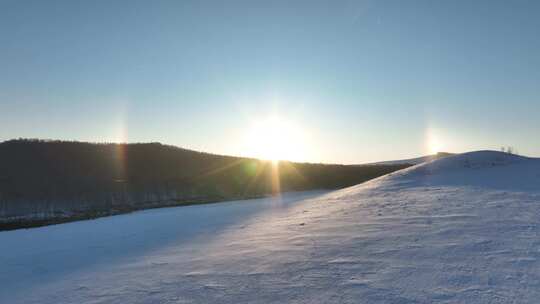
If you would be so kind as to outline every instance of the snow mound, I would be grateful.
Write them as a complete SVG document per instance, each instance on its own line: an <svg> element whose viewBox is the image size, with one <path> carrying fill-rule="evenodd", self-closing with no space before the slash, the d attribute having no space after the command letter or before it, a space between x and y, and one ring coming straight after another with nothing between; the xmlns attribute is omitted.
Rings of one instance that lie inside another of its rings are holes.
<svg viewBox="0 0 540 304"><path fill-rule="evenodd" d="M426 172L430 174L444 173L450 170L473 169L478 169L499 166L506 166L522 162L530 159L525 157L502 152L492 151L485 150L487 151L477 151L465 153L431 161L416 167L411 171L422 172Z"/></svg>
<svg viewBox="0 0 540 304"><path fill-rule="evenodd" d="M487 188L496 188L500 190L531 191L540 191L540 159L515 155L502 152L485 150L487 151L477 151L459 154L435 160L408 168L386 176L381 180L394 185L409 186L453 186L467 186Z"/></svg>

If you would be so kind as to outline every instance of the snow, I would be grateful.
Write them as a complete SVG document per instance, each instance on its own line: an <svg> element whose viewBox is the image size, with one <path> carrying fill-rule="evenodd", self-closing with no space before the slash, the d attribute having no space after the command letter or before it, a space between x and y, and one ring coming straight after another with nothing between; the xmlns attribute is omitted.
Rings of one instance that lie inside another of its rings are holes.
<svg viewBox="0 0 540 304"><path fill-rule="evenodd" d="M152 210L88 221L0 233L0 303L355 303L536 303L540 295L540 160L490 151L480 151L448 157L408 168L360 185L337 191L286 194L279 199L266 199L208 205Z"/></svg>

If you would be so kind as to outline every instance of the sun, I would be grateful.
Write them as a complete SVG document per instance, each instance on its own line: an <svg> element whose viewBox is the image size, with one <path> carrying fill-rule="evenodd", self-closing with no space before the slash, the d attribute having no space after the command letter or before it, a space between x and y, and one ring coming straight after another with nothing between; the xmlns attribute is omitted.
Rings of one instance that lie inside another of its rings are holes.
<svg viewBox="0 0 540 304"><path fill-rule="evenodd" d="M440 130L432 129L434 128L429 128L426 133L426 137L425 142L427 152L431 155L434 154L438 154L436 153L441 152L444 147Z"/></svg>
<svg viewBox="0 0 540 304"><path fill-rule="evenodd" d="M441 151L440 144L440 143L435 140L434 140L430 143L429 144L429 153L432 154L436 154Z"/></svg>
<svg viewBox="0 0 540 304"><path fill-rule="evenodd" d="M286 160L300 161L305 158L306 150L305 143L306 137L304 132L297 126L290 122L275 116L270 117L258 120L249 128L246 138L246 155L262 159L275 161Z"/></svg>

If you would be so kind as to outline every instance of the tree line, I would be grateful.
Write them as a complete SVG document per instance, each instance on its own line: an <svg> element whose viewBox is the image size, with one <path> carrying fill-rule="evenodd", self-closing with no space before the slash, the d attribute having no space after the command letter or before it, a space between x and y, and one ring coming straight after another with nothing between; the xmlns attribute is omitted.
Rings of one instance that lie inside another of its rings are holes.
<svg viewBox="0 0 540 304"><path fill-rule="evenodd" d="M274 194L278 191L294 191L316 189L334 189L354 185L408 166L404 165L380 165L360 166L283 162L275 163L250 158L234 157L204 153L156 143L143 143L127 144L18 139L0 143L0 229L28 226L113 214L146 208L191 204L257 197Z"/></svg>

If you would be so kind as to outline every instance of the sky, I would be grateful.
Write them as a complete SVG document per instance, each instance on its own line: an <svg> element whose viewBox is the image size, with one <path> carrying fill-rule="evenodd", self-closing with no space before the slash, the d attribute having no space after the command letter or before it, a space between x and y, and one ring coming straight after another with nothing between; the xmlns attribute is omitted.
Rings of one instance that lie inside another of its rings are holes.
<svg viewBox="0 0 540 304"><path fill-rule="evenodd" d="M280 141L283 157L297 161L351 164L414 157L437 151L459 152L512 146L524 155L540 157L540 1L337 1L261 1L255 0L197 1L62 1L0 0L0 140L23 137L101 142L159 142L212 153L259 157L265 138L282 136L288 140ZM269 135L267 130L257 133L266 122L266 129L279 124Z"/></svg>

